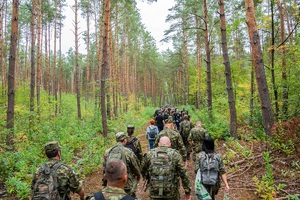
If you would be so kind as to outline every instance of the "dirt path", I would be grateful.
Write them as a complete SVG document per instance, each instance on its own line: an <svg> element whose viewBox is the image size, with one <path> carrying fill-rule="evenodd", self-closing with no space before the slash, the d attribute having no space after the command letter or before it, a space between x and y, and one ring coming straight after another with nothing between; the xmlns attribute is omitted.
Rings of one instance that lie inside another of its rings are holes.
<svg viewBox="0 0 300 200"><path fill-rule="evenodd" d="M245 173L244 179L238 182L237 179L228 179L229 187L230 185L231 190L230 194L233 200L241 200L245 199L250 200L255 200L258 198L254 194L253 190L245 188L242 188L242 183L247 181L246 175ZM101 168L99 171L92 174L86 177L84 182L85 192L87 195L100 190L102 185L101 178ZM149 150L149 145L147 140L145 136L145 131L148 124L145 124L142 130L135 134L139 139L142 145L143 153L147 153ZM194 183L195 178L194 169L194 164L192 160L190 160L187 167L190 178L192 185L192 200L195 200ZM150 200L148 195L148 191L144 192L143 187L144 182L141 180L138 185L137 194L138 199L143 200ZM224 191L222 186L217 196L216 200L223 200ZM221 148L223 143L219 142L217 149L217 152L221 153L225 150ZM184 197L184 192L181 186L181 196ZM73 199L79 199L77 195L73 195ZM231 175L229 172L228 174L229 178Z"/></svg>

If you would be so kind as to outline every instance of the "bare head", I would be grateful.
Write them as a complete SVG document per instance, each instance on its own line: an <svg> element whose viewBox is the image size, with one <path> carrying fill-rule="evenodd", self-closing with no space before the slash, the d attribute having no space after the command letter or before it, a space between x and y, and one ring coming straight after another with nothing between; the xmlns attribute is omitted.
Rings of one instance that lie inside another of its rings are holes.
<svg viewBox="0 0 300 200"><path fill-rule="evenodd" d="M106 165L104 178L105 177L109 186L115 186L120 188L124 188L127 181L127 170L126 166L122 160L116 159L111 159Z"/></svg>
<svg viewBox="0 0 300 200"><path fill-rule="evenodd" d="M162 137L161 137L159 141L158 146L162 146L163 145L169 147L171 147L171 142L169 138L170 137L164 136Z"/></svg>
<svg viewBox="0 0 300 200"><path fill-rule="evenodd" d="M201 121L197 121L196 124L197 127L201 127L202 126L202 122Z"/></svg>

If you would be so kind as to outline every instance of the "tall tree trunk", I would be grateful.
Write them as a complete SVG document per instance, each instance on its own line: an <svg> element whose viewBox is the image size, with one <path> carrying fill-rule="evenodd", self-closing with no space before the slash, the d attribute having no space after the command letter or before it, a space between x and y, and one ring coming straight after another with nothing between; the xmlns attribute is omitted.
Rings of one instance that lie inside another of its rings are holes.
<svg viewBox="0 0 300 200"><path fill-rule="evenodd" d="M275 34L274 17L274 0L271 0L271 75L273 88L274 98L275 109L275 113L274 113L276 118L277 118L279 113L278 96L278 92L275 77Z"/></svg>
<svg viewBox="0 0 300 200"><path fill-rule="evenodd" d="M14 117L15 85L15 70L16 58L16 54L18 35L18 11L19 1L17 0L13 0L12 6L11 35L10 54L9 61L8 82L8 95L7 116L7 129L9 129L9 133L7 135L6 140L6 144L9 146L13 147L14 143L13 141L14 129Z"/></svg>
<svg viewBox="0 0 300 200"><path fill-rule="evenodd" d="M31 73L30 92L30 112L32 112L34 111L34 107L35 89L35 83L36 79L35 68L35 42L36 38L35 33L35 28L36 22L35 24L36 18L36 11L35 9L36 5L36 1L34 0L32 0L31 20L30 28L31 36ZM29 124L30 129L32 128L33 124L33 113L31 113L29 120L30 121Z"/></svg>
<svg viewBox="0 0 300 200"><path fill-rule="evenodd" d="M59 112L61 111L62 103L62 99L63 83L63 77L62 60L62 25L63 27L62 21L62 17L60 17L59 30L59 77L58 84L59 100ZM62 10L63 4L60 4L60 13L62 13Z"/></svg>
<svg viewBox="0 0 300 200"><path fill-rule="evenodd" d="M230 112L230 135L235 138L237 138L237 119L235 103L233 88L232 84L231 69L229 57L228 52L227 40L226 35L226 22L224 4L224 0L219 0L220 14L221 28L222 46L223 56L225 68L226 83L227 87L228 100Z"/></svg>
<svg viewBox="0 0 300 200"><path fill-rule="evenodd" d="M81 112L80 95L80 76L79 69L78 52L78 47L79 49L78 40L78 7L77 0L75 0L75 5L74 9L75 17L75 56L76 74L76 86L77 104L77 109L78 119L81 120L82 116L81 117Z"/></svg>
<svg viewBox="0 0 300 200"><path fill-rule="evenodd" d="M3 53L3 35L2 37L3 29L3 25L2 20L3 20L2 16L3 14L4 2L0 4L0 71L1 75L0 80L2 82L1 86L2 84L2 97L4 97L4 78L3 74L4 68L4 62L5 64Z"/></svg>
<svg viewBox="0 0 300 200"><path fill-rule="evenodd" d="M37 0L37 73L36 86L37 104L37 113L40 114L40 98L41 82L41 78L42 60L42 42L41 44L42 35L41 30L42 22L41 17L42 19L42 13L41 8L42 4L41 0Z"/></svg>
<svg viewBox="0 0 300 200"><path fill-rule="evenodd" d="M120 73L119 66L120 68L119 61L119 57L118 48L119 44L118 37L119 28L118 30L119 23L119 19L118 14L119 16L118 8L118 4L116 4L115 7L115 30L114 47L114 55L116 55L112 58L114 58L115 73L114 75L115 79L114 89L113 96L114 106L113 111L114 109L114 116L117 117L118 115L118 100L119 88L119 84L118 80L119 80Z"/></svg>
<svg viewBox="0 0 300 200"><path fill-rule="evenodd" d="M87 18L87 48L86 46L87 51L86 68L86 77L85 94L85 107L87 110L87 103L89 99L89 93L90 75L90 4L89 0L87 0L87 5L86 3L87 8L86 12Z"/></svg>
<svg viewBox="0 0 300 200"><path fill-rule="evenodd" d="M105 99L106 93L105 95L106 89L106 84L107 72L109 68L109 64L110 58L109 59L110 54L109 45L109 34L110 14L110 0L105 0L103 17L104 17L104 26L103 45L103 50L102 48L103 53L101 77L101 105L102 121L103 133L104 137L106 137L108 132L107 120L106 105Z"/></svg>
<svg viewBox="0 0 300 200"><path fill-rule="evenodd" d="M54 7L55 5L54 12L54 30L53 47L53 92L55 103L55 116L57 115L58 109L58 105L57 100L58 102L57 91L57 69L56 71L57 65L56 47L57 33L57 10L58 5L57 0L54 0Z"/></svg>
<svg viewBox="0 0 300 200"><path fill-rule="evenodd" d="M265 73L264 69L264 65L262 53L260 43L259 35L257 29L255 13L255 9L254 5L253 0L245 0L246 16L247 23L250 40L251 45L252 49L252 57L254 64L256 74L256 78L259 95L261 106L263 121L264 128L265 132L269 135L271 134L271 129L274 123L274 119L268 87Z"/></svg>
<svg viewBox="0 0 300 200"><path fill-rule="evenodd" d="M206 63L207 67L206 70L206 74L207 94L207 104L209 117L212 121L212 95L211 76L211 63L210 44L208 30L208 16L207 5L206 0L204 0L204 27L205 25L204 32L205 43L206 59Z"/></svg>
<svg viewBox="0 0 300 200"><path fill-rule="evenodd" d="M287 77L286 58L286 53L285 34L285 28L284 17L284 13L281 2L282 1L278 0L277 4L280 16L280 21L281 37L281 41L283 46L282 49L282 83L283 97L282 112L282 116L283 120L286 120L288 116L288 92Z"/></svg>
<svg viewBox="0 0 300 200"><path fill-rule="evenodd" d="M188 46L187 48L188 43L187 40L188 40L187 36L187 32L185 28L186 20L185 22L185 17L182 18L183 24L183 28L182 26L183 32L183 66L183 83L184 81L183 90L183 102L185 106L187 104L188 96L188 85L189 87L188 78Z"/></svg>
<svg viewBox="0 0 300 200"><path fill-rule="evenodd" d="M196 97L196 101L195 105L198 110L200 108L201 94L200 92L201 88L201 75L202 57L202 45L200 33L197 29L197 35L196 33L197 39L196 38L197 42L196 58L196 62L197 80L197 88ZM195 19L196 23L196 27L199 28L199 19L196 15Z"/></svg>

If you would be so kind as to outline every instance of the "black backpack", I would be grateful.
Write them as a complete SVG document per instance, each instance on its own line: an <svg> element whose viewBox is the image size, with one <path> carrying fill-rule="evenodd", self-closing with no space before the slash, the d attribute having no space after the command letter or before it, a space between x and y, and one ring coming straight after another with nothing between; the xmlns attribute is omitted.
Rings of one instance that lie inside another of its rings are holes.
<svg viewBox="0 0 300 200"><path fill-rule="evenodd" d="M126 142L128 143L124 146L127 148L131 149L133 151L136 156L139 156L137 154L137 150L134 145L134 143L137 139L135 136L130 142Z"/></svg>
<svg viewBox="0 0 300 200"><path fill-rule="evenodd" d="M40 199L47 200L57 200L61 199L58 190L59 185L58 180L58 176L56 172L56 171L62 164L58 162L54 164L49 168L45 162L42 166L42 172L40 173L36 182L34 185L33 190L32 200L42 200Z"/></svg>

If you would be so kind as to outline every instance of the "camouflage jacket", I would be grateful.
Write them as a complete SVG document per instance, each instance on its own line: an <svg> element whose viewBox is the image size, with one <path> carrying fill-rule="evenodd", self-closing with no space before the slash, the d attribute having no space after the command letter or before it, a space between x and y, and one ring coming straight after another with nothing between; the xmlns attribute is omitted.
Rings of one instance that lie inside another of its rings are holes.
<svg viewBox="0 0 300 200"><path fill-rule="evenodd" d="M169 128L166 128L160 132L157 136L154 145L154 147L157 147L160 139L163 136L168 136L171 142L171 148L176 150L180 153L182 157L184 162L185 162L187 158L186 155L186 149L183 142L182 138L179 133Z"/></svg>
<svg viewBox="0 0 300 200"><path fill-rule="evenodd" d="M187 138L188 138L189 134L190 134L190 130L193 128L193 124L189 121L187 120L183 120L185 121L180 122L179 127L179 131L182 137ZM185 127L188 127L188 130L185 130Z"/></svg>
<svg viewBox="0 0 300 200"><path fill-rule="evenodd" d="M77 174L67 165L62 163L62 165L55 171L58 175L58 180L59 186L58 190L62 200L65 194L65 196L64 200L68 200L71 199L70 196L70 191L75 192L76 192L80 191L82 187L82 183L80 182ZM42 167L39 167L34 174L31 186L31 190L33 191L34 186L37 180L39 175L42 171ZM50 159L46 164L49 168L59 161L54 159Z"/></svg>
<svg viewBox="0 0 300 200"><path fill-rule="evenodd" d="M188 138L188 141L192 144L192 148L194 153L200 153L198 152L202 151L202 145L204 137L207 136L207 130L201 127L195 127L191 129L190 134Z"/></svg>
<svg viewBox="0 0 300 200"><path fill-rule="evenodd" d="M189 195L191 192L191 183L181 155L175 150L167 147L168 146L161 146L155 148L151 150L146 154L142 163L142 169L141 171L144 178L145 179L149 181L150 180L150 171L151 159L158 149L159 150L167 152L170 152L170 155L172 155L172 165L174 168L175 173L174 176L174 180L172 181L173 185L172 187L173 189L172 193L177 194L174 196L179 196L180 198L179 190L180 192L180 177L181 179L182 185L186 194ZM152 184L148 182L147 186ZM150 193L151 191L151 186L150 188Z"/></svg>
<svg viewBox="0 0 300 200"><path fill-rule="evenodd" d="M127 194L124 190L124 189L116 187L109 186L105 187L102 191L103 195L106 200L119 200L123 198L123 197L127 195ZM88 197L85 199L92 200L96 200L94 196L90 196L92 197Z"/></svg>
<svg viewBox="0 0 300 200"><path fill-rule="evenodd" d="M125 190L131 190L137 183L137 179L141 178L140 177L140 165L137 158L133 152L129 149L125 147L120 143L118 142L115 146L110 148L106 150L103 156L103 166L102 181L102 185L105 186L107 185L107 181L104 178L105 171L104 170L106 165L107 159L107 158L109 155L110 150L116 146L117 146L122 149L122 151L124 154L126 161L127 172L128 178L125 188Z"/></svg>
<svg viewBox="0 0 300 200"><path fill-rule="evenodd" d="M136 151L135 154L141 164L143 157L142 150L140 141L139 140L139 139L133 136L134 137L130 138L128 136L127 140L127 144L131 142L133 140L134 140L133 144Z"/></svg>

